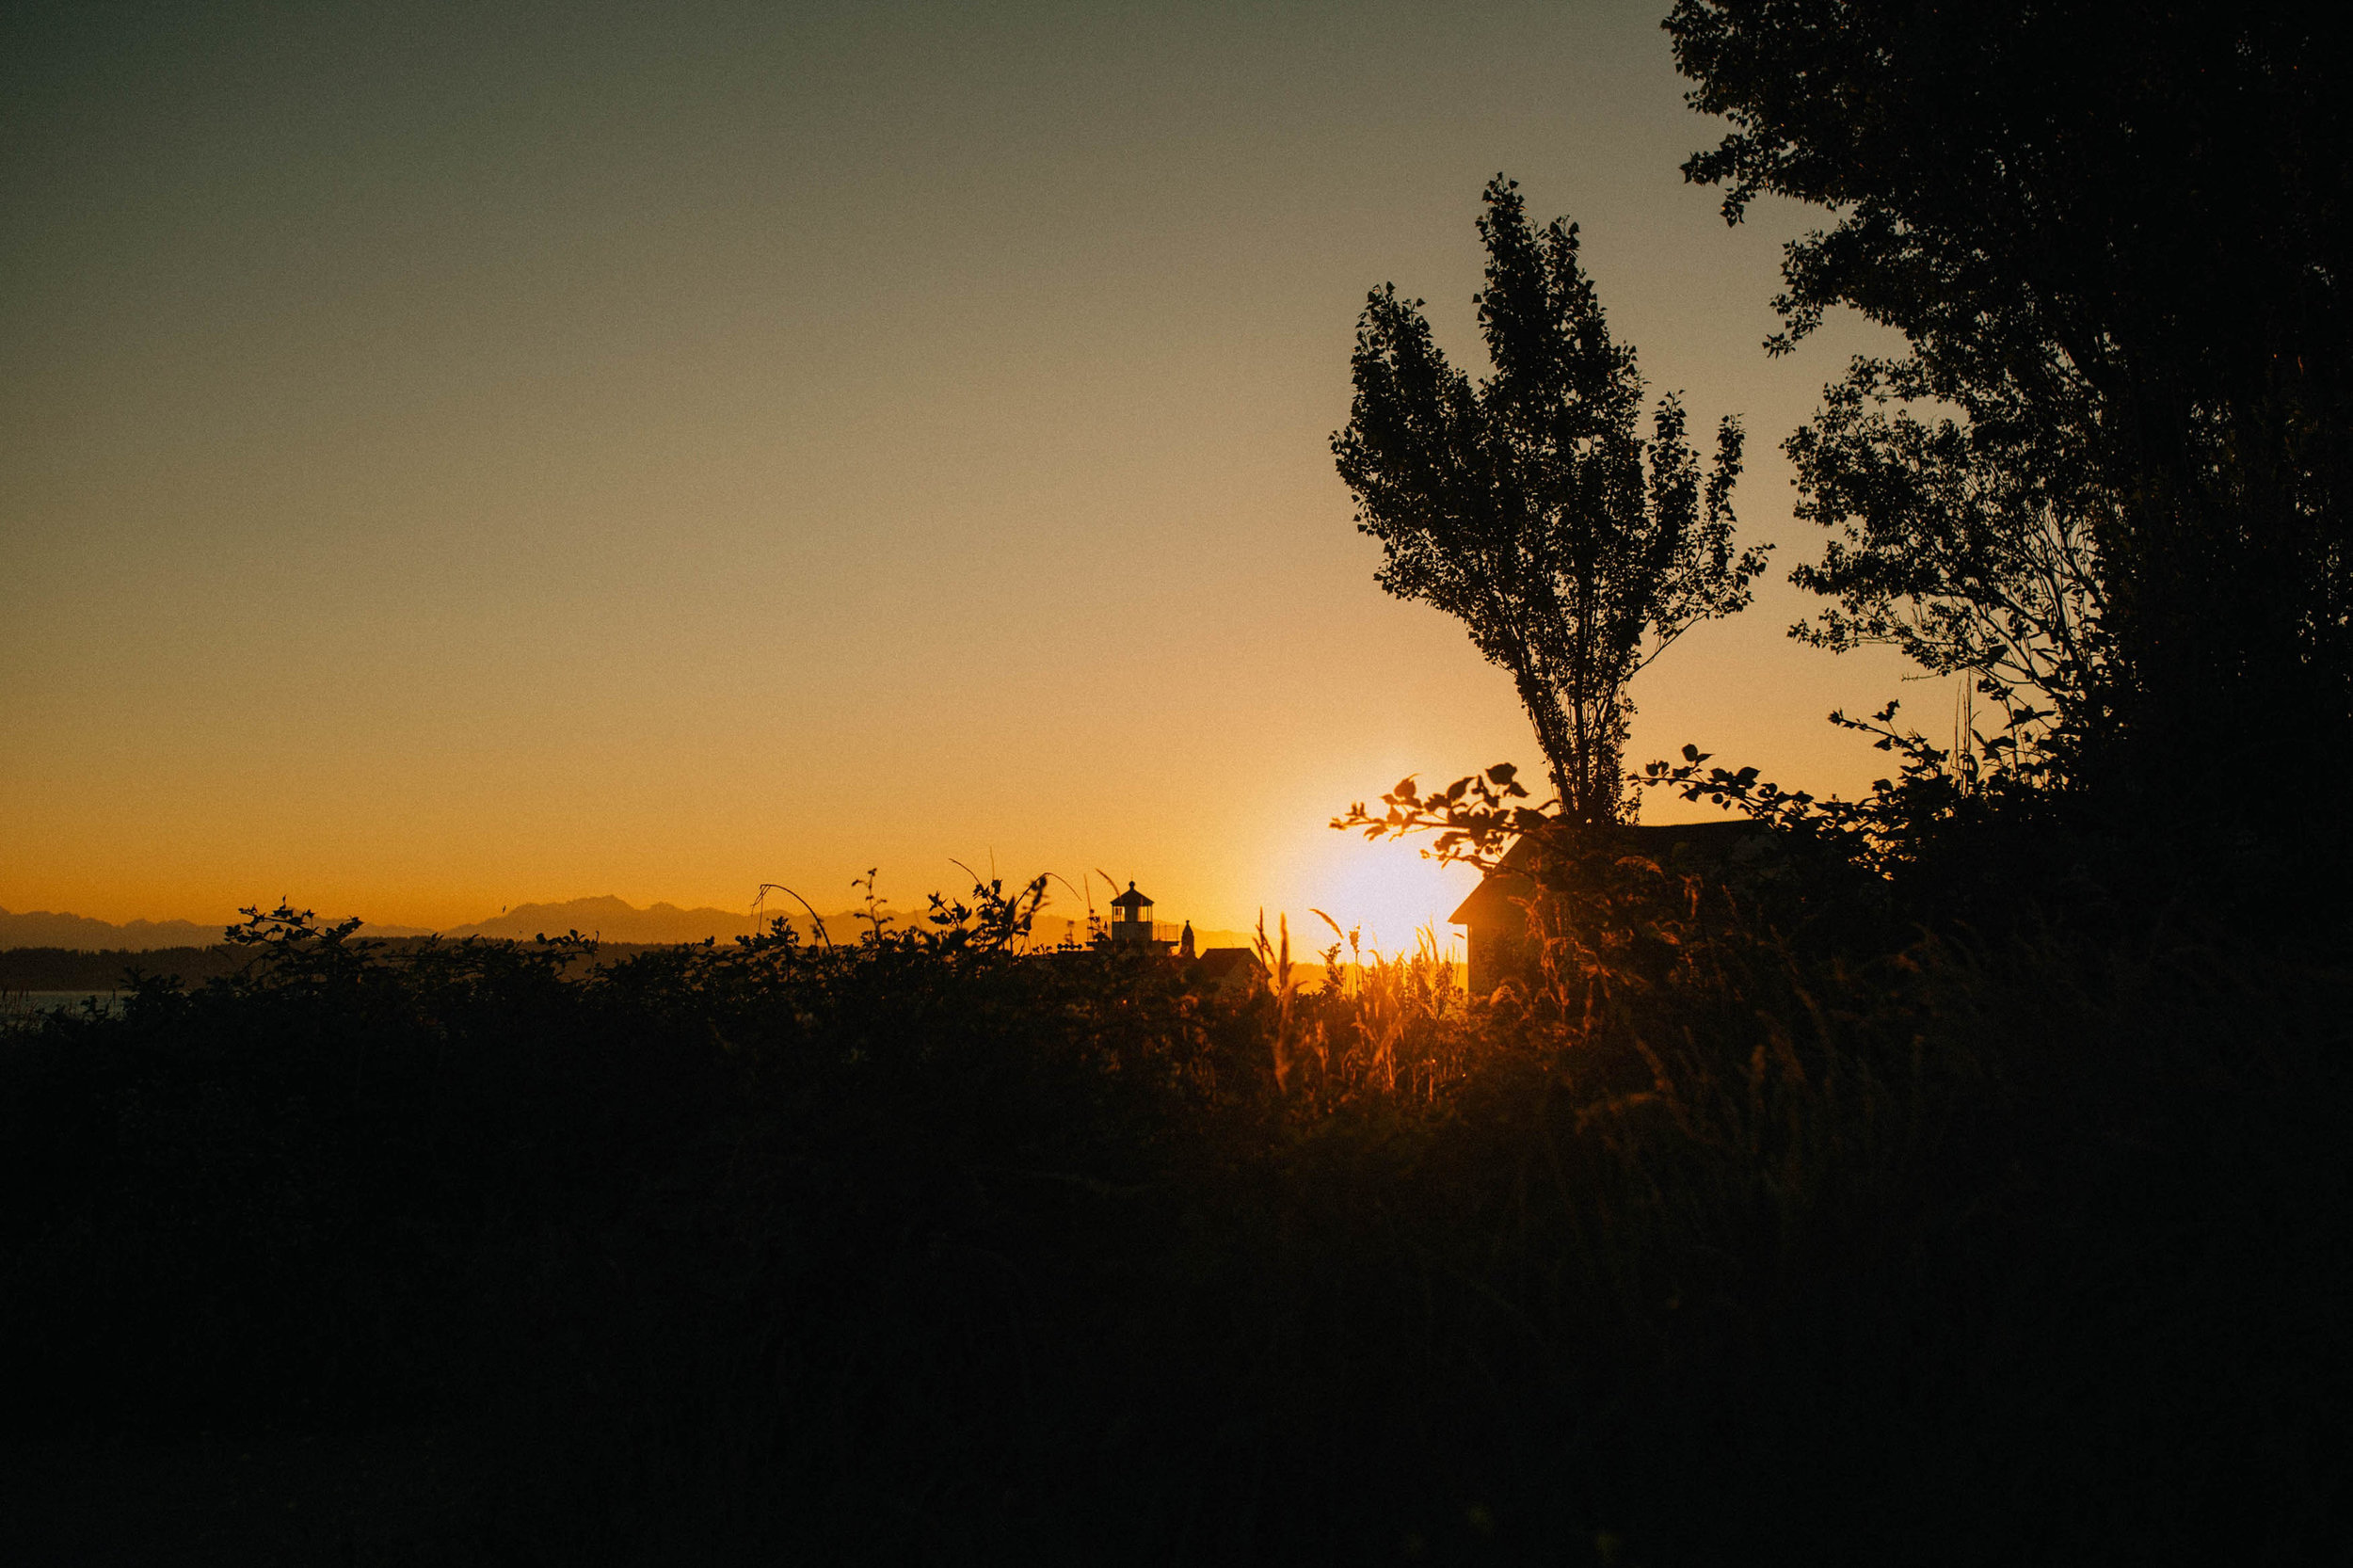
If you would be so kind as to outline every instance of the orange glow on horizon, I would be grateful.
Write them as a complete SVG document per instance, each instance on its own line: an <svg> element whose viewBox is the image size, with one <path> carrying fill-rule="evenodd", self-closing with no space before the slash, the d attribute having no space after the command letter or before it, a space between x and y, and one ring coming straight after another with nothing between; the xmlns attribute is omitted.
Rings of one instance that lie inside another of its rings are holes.
<svg viewBox="0 0 2353 1568"><path fill-rule="evenodd" d="M1657 390L1682 389L1696 430L1736 412L1753 433L1741 536L1810 557L1775 438L1810 415L1824 379L1882 329L1835 317L1795 357L1762 355L1791 214L1760 210L1737 231L1672 172L1701 134L1649 11L1556 7L1545 21L1407 10L1375 28L1270 8L1074 27L1055 9L1012 7L911 32L887 9L775 8L771 25L646 7L586 53L556 12L503 24L480 59L424 35L391 68L362 8L322 21L303 50L261 28L175 52L135 16L26 33L23 77L84 86L28 97L12 124L12 286L0 299L11 374L0 387L0 687L12 700L0 765L0 910L226 925L248 904L440 930L584 897L743 912L760 882L787 883L831 917L869 866L894 908L969 888L959 867L1135 877L1165 920L1232 932L1288 912L1295 949L1328 940L1315 908L1394 953L1445 920L1476 877L1324 825L1412 771L1430 786L1501 760L1538 761L1512 684L1445 615L1385 596L1327 444L1349 409L1352 328L1366 290L1389 279L1427 298L1443 345L1475 358L1478 188L1498 168L1521 177L1534 213L1573 215L1612 319ZM1892 653L1833 657L1784 635L1815 603L1775 576L1746 615L1695 629L1638 682L1634 765L1692 744L1790 787L1853 794L1882 760L1820 715L1876 708L1903 671ZM494 79L522 106L452 138L447 115ZM1084 898L1055 885L1048 917L1083 920Z"/></svg>

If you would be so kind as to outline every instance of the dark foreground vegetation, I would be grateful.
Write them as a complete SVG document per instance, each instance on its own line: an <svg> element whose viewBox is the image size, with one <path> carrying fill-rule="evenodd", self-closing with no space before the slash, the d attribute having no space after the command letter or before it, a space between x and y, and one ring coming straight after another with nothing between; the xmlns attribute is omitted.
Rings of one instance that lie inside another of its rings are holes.
<svg viewBox="0 0 2353 1568"><path fill-rule="evenodd" d="M2334 928L2233 933L2161 869L2112 897L2077 879L1991 928L1923 929L1897 902L1908 885L1948 903L1956 878L1872 881L1786 834L1769 863L1722 878L1616 859L1585 867L1589 895L1548 968L1474 1011L1428 959L1386 964L1325 995L1195 996L1163 965L1106 951L1042 959L1015 952L1025 904L991 890L929 926L832 950L777 937L580 967L566 943L369 946L280 911L238 932L253 967L188 991L146 983L120 1016L59 1016L0 1039L0 1332L11 1527L58 1560L155 1560L158 1547L225 1561L1033 1562L2319 1560L2347 1542L2349 977Z"/></svg>
<svg viewBox="0 0 2353 1568"><path fill-rule="evenodd" d="M1475 1007L1427 957L1226 997L1142 955L1020 953L1035 887L838 948L774 937L587 964L575 943L369 946L281 909L237 933L246 963L194 988L142 983L119 1015L54 1016L0 1035L0 1515L15 1560L649 1563L2342 1562L2353 1539L2353 1157L2342 779L2353 752L2353 399L2344 280L2353 274L2342 57L2314 6L1680 0L1669 21L1679 64L1731 134L1687 167L1734 218L1765 195L1816 204L1831 226L1788 250L1783 349L1846 308L1902 333L1903 355L1858 361L1785 447L1829 550L1797 576L1825 605L1800 633L1833 648L1883 643L1974 687L1997 720L1942 752L1875 719L1903 774L1859 803L1816 802L1692 753L1650 776L1767 824L1758 853L1705 865L1622 853L1624 701L1645 643L1743 600L1753 568L1729 535L1730 437L1705 489L1672 404L1639 445L1632 360L1609 349L1566 224L1535 231L1504 181L1489 188L1491 382L1448 371L1406 304L1376 296L1339 456L1400 591L1442 604L1518 676L1572 831L1538 869L1541 963ZM1499 769L1427 796L1407 781L1356 823L1490 856L1513 832L1555 833Z"/></svg>

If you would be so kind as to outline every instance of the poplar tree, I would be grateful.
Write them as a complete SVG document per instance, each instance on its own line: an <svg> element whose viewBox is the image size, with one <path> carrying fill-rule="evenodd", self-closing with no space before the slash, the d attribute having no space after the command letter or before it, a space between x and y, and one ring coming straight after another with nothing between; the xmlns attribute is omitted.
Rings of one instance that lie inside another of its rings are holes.
<svg viewBox="0 0 2353 1568"><path fill-rule="evenodd" d="M1493 373L1476 385L1436 348L1422 305L1385 285L1368 296L1355 340L1352 420L1331 441L1338 471L1356 499L1358 528L1382 543L1381 586L1400 598L1425 601L1461 619L1481 654L1511 675L1543 749L1563 817L1587 824L1624 821L1631 805L1624 762L1632 678L1693 624L1741 610L1764 564L1764 548L1735 549L1732 491L1740 469L1741 433L1734 418L1721 423L1713 463L1704 468L1688 437L1680 400L1662 396L1641 433L1645 391L1633 348L1612 340L1595 288L1579 263L1577 227L1562 218L1532 230L1516 184L1498 174L1484 190L1485 286L1474 298Z"/></svg>

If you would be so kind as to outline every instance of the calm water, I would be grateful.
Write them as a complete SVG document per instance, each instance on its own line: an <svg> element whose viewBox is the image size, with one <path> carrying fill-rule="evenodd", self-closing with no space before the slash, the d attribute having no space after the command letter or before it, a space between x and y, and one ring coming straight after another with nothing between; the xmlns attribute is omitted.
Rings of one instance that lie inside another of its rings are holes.
<svg viewBox="0 0 2353 1568"><path fill-rule="evenodd" d="M120 1011L124 999L121 993L110 990L10 991L0 993L0 1014L20 1015L51 1010L61 1007L78 1009L85 1000L95 997L109 1011Z"/></svg>

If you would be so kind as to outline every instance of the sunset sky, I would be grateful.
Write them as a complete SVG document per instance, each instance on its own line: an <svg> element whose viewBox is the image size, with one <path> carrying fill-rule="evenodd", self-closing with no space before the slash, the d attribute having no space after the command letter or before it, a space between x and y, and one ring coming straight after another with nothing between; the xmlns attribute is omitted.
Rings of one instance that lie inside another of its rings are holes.
<svg viewBox="0 0 2353 1568"><path fill-rule="evenodd" d="M1780 246L1808 216L1768 205L1735 232L1676 167L1720 131L1686 109L1658 22L1666 4L524 6L12 5L0 33L0 907L214 921L258 899L424 926L586 893L743 908L766 880L836 909L869 865L905 902L975 866L1134 877L1169 919L1224 927L1319 904L1400 942L1462 888L1322 825L1410 771L1433 780L1537 753L1509 683L1440 613L1385 598L1326 446L1347 414L1353 327L1367 288L1393 279L1475 370L1479 189L1498 169L1520 180L1534 217L1575 216L1612 322L1657 391L1683 390L1700 428L1735 410L1752 434L1743 531L1782 545L1755 609L1691 634L1637 683L1636 762L1693 742L1790 785L1853 792L1885 760L1822 717L1901 695L1926 724L1949 713L1950 682L1905 686L1892 659L1832 658L1785 640L1804 603L1780 578L1818 547L1793 524L1782 439L1870 334L1836 321L1793 360L1765 358Z"/></svg>

